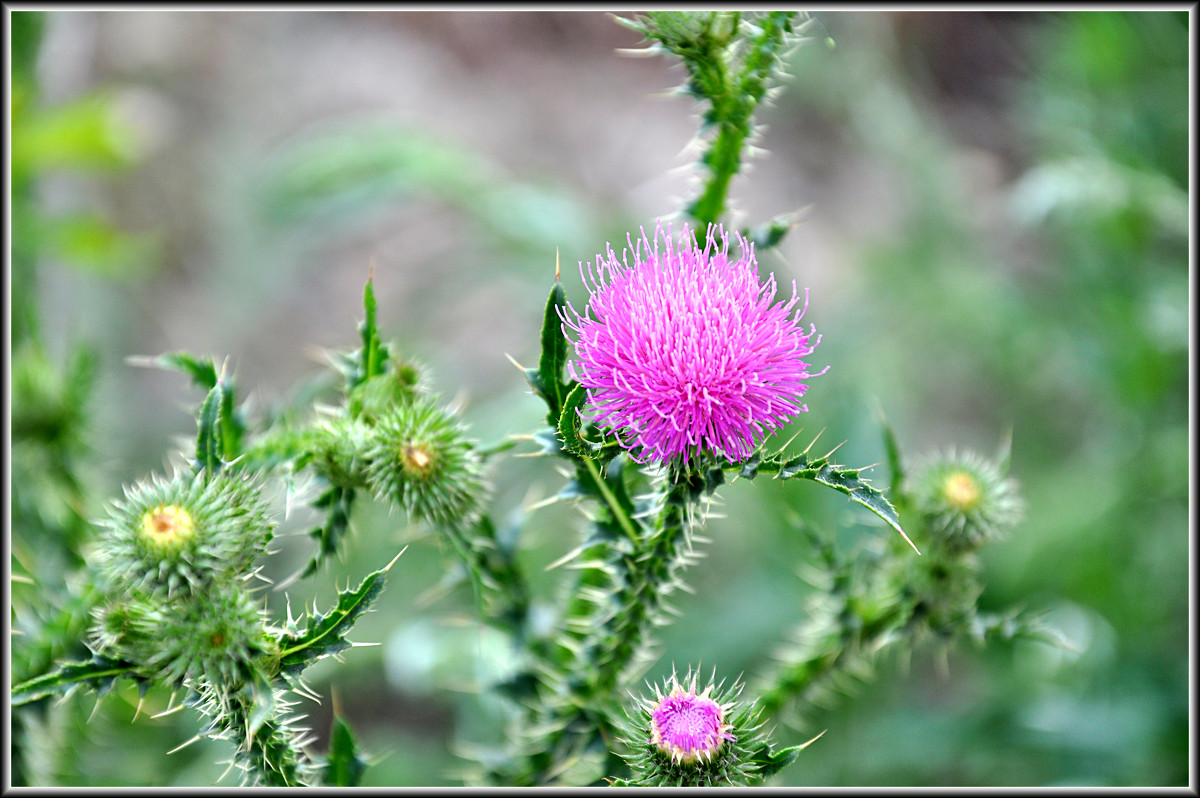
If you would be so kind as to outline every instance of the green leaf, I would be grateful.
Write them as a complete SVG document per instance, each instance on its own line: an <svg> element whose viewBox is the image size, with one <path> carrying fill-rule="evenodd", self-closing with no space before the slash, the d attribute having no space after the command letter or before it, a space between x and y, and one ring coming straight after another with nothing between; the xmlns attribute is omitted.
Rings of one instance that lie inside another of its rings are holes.
<svg viewBox="0 0 1200 798"><path fill-rule="evenodd" d="M563 374L567 359L568 342L562 328L563 322L559 312L566 312L567 303L564 289L557 275L549 294L545 308L541 336L541 351L538 370L526 369L525 374L533 389L548 405L547 421L557 428L561 418L563 405L568 395L577 383L573 380L563 382Z"/></svg>
<svg viewBox="0 0 1200 798"><path fill-rule="evenodd" d="M127 677L143 681L134 664L94 654L90 661L67 663L51 672L29 680L12 688L12 706L19 706L53 695L67 695L80 686L90 687L100 695L108 693L117 677Z"/></svg>
<svg viewBox="0 0 1200 798"><path fill-rule="evenodd" d="M821 457L810 458L807 449L800 454L785 457L782 451L766 458L757 453L742 464L727 464L726 469L739 469L739 476L751 480L760 473L774 473L777 479L785 480L798 478L807 479L832 488L849 496L850 500L870 510L895 529L914 550L921 554L901 527L896 510L882 492L870 485L869 481L860 477L860 470L828 462L831 453Z"/></svg>
<svg viewBox="0 0 1200 798"><path fill-rule="evenodd" d="M1039 642L1077 654L1079 650L1060 630L1048 624L1042 617L1026 615L1017 610L1011 610L1004 613L980 613L971 619L968 633L975 642L981 645L992 640L1008 642L1021 639Z"/></svg>
<svg viewBox="0 0 1200 798"><path fill-rule="evenodd" d="M151 366L168 370L180 371L190 376L193 384L207 391L216 386L218 378L215 362L212 358L200 359L185 351L165 353L153 358L130 358L130 362L136 365Z"/></svg>
<svg viewBox="0 0 1200 798"><path fill-rule="evenodd" d="M901 527L897 512L882 492L871 486L869 482L860 478L858 470L834 464L828 464L823 466L809 479L835 489L848 495L851 500L870 510L899 532L909 544L913 545Z"/></svg>
<svg viewBox="0 0 1200 798"><path fill-rule="evenodd" d="M360 375L359 384L383 373L388 359L387 347L383 345L379 336L377 324L377 302L373 288L373 276L365 283L363 300L365 315L364 321L359 327L362 344L360 359Z"/></svg>
<svg viewBox="0 0 1200 798"><path fill-rule="evenodd" d="M246 425L241 413L235 408L235 391L231 380L220 378L215 360L211 358L200 359L186 351L161 354L153 358L135 357L128 359L133 365L154 367L181 372L189 376L193 385L209 391L219 387L221 391L219 409L219 421L221 453L226 461L233 460L241 454L242 441L246 431Z"/></svg>
<svg viewBox="0 0 1200 798"><path fill-rule="evenodd" d="M356 742L350 729L343 719L335 715L333 719L328 754L322 773L322 783L327 786L338 787L353 787L359 785L367 763L359 754Z"/></svg>
<svg viewBox="0 0 1200 798"><path fill-rule="evenodd" d="M756 252L760 253L778 245L794 225L788 217L777 217L755 227L742 230L742 234L749 242L753 244Z"/></svg>
<svg viewBox="0 0 1200 798"><path fill-rule="evenodd" d="M403 551L386 566L368 575L357 588L339 591L337 604L327 613L321 613L314 608L306 627L297 637L285 632L276 639L279 650L279 671L287 675L297 675L316 661L344 650L351 645L345 638L359 617L370 608L384 588L386 574Z"/></svg>
<svg viewBox="0 0 1200 798"><path fill-rule="evenodd" d="M223 443L219 431L222 388L219 383L209 391L198 413L198 431L196 455L194 466L196 471L203 471L209 475L217 473L222 466Z"/></svg>
<svg viewBox="0 0 1200 798"><path fill-rule="evenodd" d="M798 745L776 750L772 750L769 744L762 747L752 755L751 760L758 765L758 776L764 779L774 775L795 761L799 753L821 737L826 732L822 732L805 743Z"/></svg>
<svg viewBox="0 0 1200 798"><path fill-rule="evenodd" d="M567 397L558 421L559 438L565 451L577 457L584 458L591 458L595 456L595 446L587 442L581 435L580 426L581 421L578 411L586 401L587 395L586 389L581 385L576 384Z"/></svg>
<svg viewBox="0 0 1200 798"><path fill-rule="evenodd" d="M892 491L897 500L897 504L903 505L907 501L904 492L904 481L906 476L896 435L892 427L885 417L881 408L877 408L877 413L882 431L891 479Z"/></svg>
<svg viewBox="0 0 1200 798"><path fill-rule="evenodd" d="M349 528L350 517L355 496L355 489L346 487L332 486L312 504L317 508L327 508L326 520L322 525L311 530L308 535L318 540L318 550L297 578L306 578L316 572L337 549Z"/></svg>

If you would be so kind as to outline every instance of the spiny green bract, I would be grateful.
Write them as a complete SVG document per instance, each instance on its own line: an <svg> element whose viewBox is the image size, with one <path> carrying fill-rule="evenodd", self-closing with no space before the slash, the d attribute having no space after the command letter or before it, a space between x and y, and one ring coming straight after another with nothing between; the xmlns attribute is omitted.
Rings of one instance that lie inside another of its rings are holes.
<svg viewBox="0 0 1200 798"><path fill-rule="evenodd" d="M697 675L690 671L681 681L674 673L661 687L654 687L654 696L640 698L628 709L620 732L628 750L622 755L634 773L628 784L636 786L747 786L758 782L779 768L769 764L778 758L771 753L759 706L738 700L744 686L739 680L726 689L724 681L714 685L710 682L697 692ZM664 700L673 695L699 700L720 707L720 723L723 739L703 755L682 758L663 744L661 731L656 736L656 712Z"/></svg>
<svg viewBox="0 0 1200 798"><path fill-rule="evenodd" d="M97 557L103 576L123 591L171 595L181 591L195 593L206 589L213 581L249 574L257 557L265 552L276 525L256 485L250 478L238 474L201 472L196 474L179 473L169 480L156 476L125 488L125 499L112 504L109 517L100 523L103 528Z"/></svg>
<svg viewBox="0 0 1200 798"><path fill-rule="evenodd" d="M921 514L928 533L937 540L943 541L948 548L972 551L987 543L1001 538L1020 519L1023 507L1014 480L1007 478L1000 465L973 452L967 451L942 454L929 459L916 471L913 492L915 506Z"/></svg>
<svg viewBox="0 0 1200 798"><path fill-rule="evenodd" d="M451 413L429 400L424 399L394 408L376 421L372 441L365 453L367 482L377 499L393 503L405 508L414 520L424 520L443 525L468 526L477 518L482 495L485 490L481 463L472 443L464 436L464 429Z"/></svg>

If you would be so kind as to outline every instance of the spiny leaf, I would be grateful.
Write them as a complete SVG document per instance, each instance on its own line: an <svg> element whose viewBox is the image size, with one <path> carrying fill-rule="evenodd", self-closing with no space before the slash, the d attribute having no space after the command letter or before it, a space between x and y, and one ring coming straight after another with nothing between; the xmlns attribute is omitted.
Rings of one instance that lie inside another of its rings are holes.
<svg viewBox="0 0 1200 798"><path fill-rule="evenodd" d="M383 568L368 575L357 588L339 591L337 604L327 613L322 613L314 609L303 632L297 638L285 633L276 639L279 649L279 671L285 674L297 675L316 661L344 650L351 645L345 637L357 620L376 600L384 588L386 574L399 556Z"/></svg>
<svg viewBox="0 0 1200 798"><path fill-rule="evenodd" d="M117 677L127 677L143 682L135 664L98 655L94 655L91 660L64 664L52 672L34 678L12 688L12 706L20 706L53 695L66 695L81 686L91 687L100 695L108 693Z"/></svg>
<svg viewBox="0 0 1200 798"><path fill-rule="evenodd" d="M575 380L563 381L563 374L567 359L567 339L562 328L562 314L568 310L565 291L557 276L547 299L541 332L541 350L538 369L526 369L525 374L533 389L546 402L548 409L547 420L553 427L559 424L564 402L575 384Z"/></svg>
<svg viewBox="0 0 1200 798"><path fill-rule="evenodd" d="M1021 639L1037 641L1078 654L1079 650L1060 630L1048 624L1040 617L1023 615L1016 610L1001 614L993 613L979 613L971 621L969 631L970 637L980 644L996 639L1006 641Z"/></svg>
<svg viewBox="0 0 1200 798"><path fill-rule="evenodd" d="M334 787L353 787L359 785L367 763L359 754L356 742L350 729L343 719L335 715L333 719L328 754L321 778L324 785Z"/></svg>
<svg viewBox="0 0 1200 798"><path fill-rule="evenodd" d="M883 493L858 476L859 471L832 464L827 464L819 469L813 480L847 494L851 500L869 509L895 529L916 552L920 553L900 525L898 514Z"/></svg>
<svg viewBox="0 0 1200 798"><path fill-rule="evenodd" d="M190 376L193 384L206 390L210 390L216 385L218 378L216 366L212 358L200 359L185 351L165 353L148 360L137 359L133 361L140 365L147 365L165 369L179 371Z"/></svg>
<svg viewBox="0 0 1200 798"><path fill-rule="evenodd" d="M777 217L755 227L741 230L743 237L753 244L756 252L760 253L778 245L793 226L791 221L786 217Z"/></svg>
<svg viewBox="0 0 1200 798"><path fill-rule="evenodd" d="M851 500L869 509L896 530L914 550L920 553L900 525L897 511L882 493L860 477L860 470L830 463L827 456L811 458L806 451L786 458L782 452L766 458L757 453L743 463L728 463L725 468L738 470L740 477L753 480L759 473L774 473L778 479L785 480L798 478L811 480L835 489L849 496Z"/></svg>
<svg viewBox="0 0 1200 798"><path fill-rule="evenodd" d="M326 519L322 525L309 531L309 536L318 540L318 550L297 578L306 578L316 572L337 549L349 528L351 512L355 495L355 489L336 486L332 486L321 495L312 505L317 508L326 508Z"/></svg>
<svg viewBox="0 0 1200 798"><path fill-rule="evenodd" d="M889 469L891 476L891 488L897 504L902 506L908 501L904 490L905 472L897 438L895 432L883 413L882 408L877 406L876 410L883 436Z"/></svg>
<svg viewBox="0 0 1200 798"><path fill-rule="evenodd" d="M368 278L364 288L364 296L363 300L365 315L364 321L359 327L362 344L360 360L360 383L382 374L388 357L387 347L381 342L376 321L377 311L377 301L374 293L373 276Z"/></svg>
<svg viewBox="0 0 1200 798"><path fill-rule="evenodd" d="M581 385L576 385L567 396L558 421L559 436L565 451L577 457L584 458L592 457L594 453L591 446L583 439L580 433L580 425L582 421L578 412L586 401L587 395L586 389Z"/></svg>

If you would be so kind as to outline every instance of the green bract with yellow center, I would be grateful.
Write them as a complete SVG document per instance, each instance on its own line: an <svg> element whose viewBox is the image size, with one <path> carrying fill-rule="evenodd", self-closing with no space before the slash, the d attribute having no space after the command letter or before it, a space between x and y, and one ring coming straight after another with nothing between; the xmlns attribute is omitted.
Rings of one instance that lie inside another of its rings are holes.
<svg viewBox="0 0 1200 798"><path fill-rule="evenodd" d="M941 454L926 461L916 472L913 495L917 509L922 515L929 533L953 549L974 550L988 542L1002 537L1021 517L1022 507L1015 482L1004 474L1000 465L973 452L966 451Z"/></svg>
<svg viewBox="0 0 1200 798"><path fill-rule="evenodd" d="M248 477L223 472L211 475L199 474L180 473L169 479L156 476L125 488L125 499L114 503L102 525L98 560L103 573L115 589L170 594L182 591L200 592L216 580L247 575L273 536L274 522L256 484Z"/></svg>
<svg viewBox="0 0 1200 798"><path fill-rule="evenodd" d="M373 429L373 441L365 452L367 482L377 499L403 507L414 520L423 520L442 525L468 526L478 518L479 507L485 487L482 477L482 464L471 441L466 438L464 429L451 413L429 400L421 399L409 405L396 407L378 419Z"/></svg>

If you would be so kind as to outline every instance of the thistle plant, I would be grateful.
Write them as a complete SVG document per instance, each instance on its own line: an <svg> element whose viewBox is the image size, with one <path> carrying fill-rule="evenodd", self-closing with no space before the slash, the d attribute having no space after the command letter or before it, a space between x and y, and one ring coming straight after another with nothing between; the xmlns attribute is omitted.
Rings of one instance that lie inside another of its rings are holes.
<svg viewBox="0 0 1200 798"><path fill-rule="evenodd" d="M194 447L170 475L153 474L130 485L93 526L95 543L80 557L92 595L87 627L78 635L91 657L45 667L12 687L13 704L27 711L49 699L88 688L103 696L120 680L134 682L141 694L164 687L199 715L198 735L228 741L231 763L247 784L345 786L359 783L365 763L347 723L337 718L328 753L313 753L297 706L313 692L302 676L314 662L345 652L354 623L374 605L396 560L339 592L333 608L273 618L264 599L263 561L279 543L278 494L315 511L311 560L275 590L325 576L349 547L364 503L384 506L445 545L449 584L465 582L481 621L506 634L517 665L488 689L508 702L503 745L477 754L470 781L521 786L576 784L742 786L761 783L795 761L807 745L779 747L771 730L865 674L880 650L910 650L924 641L1029 637L1061 643L1049 628L1022 615L984 615L975 608L982 586L977 550L1005 536L1019 518L1020 501L1006 459L953 454L919 464L910 488L894 433L884 424L893 484L889 494L808 437L803 449L775 436L820 403L820 334L806 318L810 296L764 272L757 258L786 235L788 215L743 232L725 222L728 189L756 132L752 115L779 79L783 55L800 42L805 25L794 13L661 12L625 22L688 68L686 91L703 105L699 193L680 220L660 219L627 234L620 257L611 244L580 270L587 296L570 301L557 270L541 318L538 361L522 374L547 411L542 429L483 446L431 386L426 370L381 336L372 274L365 284L358 348L329 355L337 390L331 403L303 402L254 417L216 361L178 352L136 362L181 372L203 391ZM766 475L779 482L805 480L834 489L887 525L850 559L806 525L818 563L817 592L797 616L796 645L781 650L774 671L751 680L701 679L696 665L637 696L637 685L664 653L653 632L679 611L671 602L701 558L710 511L719 494ZM585 520L576 546L556 564L562 577L553 597L537 596L525 574L517 534L502 533L492 514L492 467L510 449L553 460L567 480L549 501L577 505Z"/></svg>

